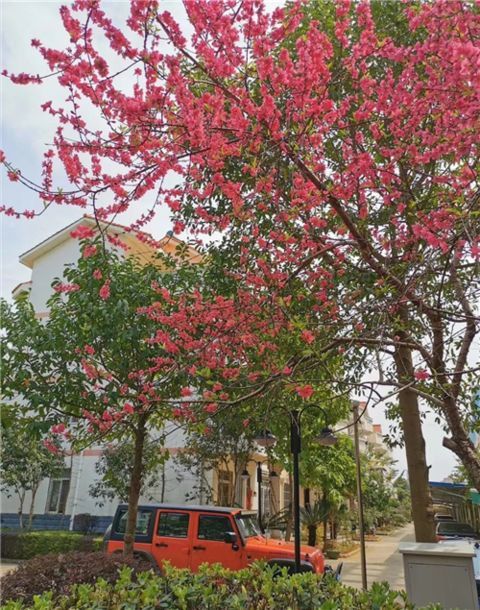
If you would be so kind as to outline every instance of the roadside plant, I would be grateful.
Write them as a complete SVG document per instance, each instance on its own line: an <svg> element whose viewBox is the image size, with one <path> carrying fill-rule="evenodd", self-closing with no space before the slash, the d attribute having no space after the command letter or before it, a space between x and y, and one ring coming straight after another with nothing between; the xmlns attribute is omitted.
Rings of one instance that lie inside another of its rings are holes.
<svg viewBox="0 0 480 610"><path fill-rule="evenodd" d="M22 422L18 417L18 413L23 408L19 405L2 405L0 484L2 490L9 496L16 494L19 502L18 516L20 529L32 527L36 496L41 482L46 478L53 478L62 474L66 466L62 445L55 439L51 439L49 434L26 422ZM31 496L28 512L28 520L25 524L23 512L27 495Z"/></svg>
<svg viewBox="0 0 480 610"><path fill-rule="evenodd" d="M362 591L345 586L331 578L321 579L318 575L307 573L290 576L271 567L259 563L240 571L229 571L218 565L203 565L197 573L173 568L165 563L162 577L151 572L133 575L130 568L122 568L116 581L101 578L94 584L79 585L72 587L69 594L63 597L47 592L36 598L33 604L16 601L8 601L1 610L71 610L98 607L113 610L134 606L140 608L168 608L172 610L194 610L207 607L212 610L282 610L289 608L296 610L371 610L376 607L385 610L414 610L414 606L408 602L405 593L391 590L386 583L374 583L369 591ZM428 610L441 610L438 606L430 605Z"/></svg>
<svg viewBox="0 0 480 610"><path fill-rule="evenodd" d="M76 451L95 443L119 443L131 449L128 466L124 461L126 478L122 496L128 490L129 517L125 537L125 553L131 555L137 507L145 469L152 458L151 450L144 458L150 427L158 429L160 458L162 425L172 416L172 406L169 401L185 383L185 372L164 346L163 355L151 340L161 331L158 322L140 313L140 309L155 302L159 291L163 290L161 277L168 278L168 262L141 265L133 258L122 257L120 246L110 247L90 227L81 227L75 237L82 237L82 256L75 267L66 268L64 277L53 282L53 295L48 302L49 316L46 321L38 321L30 303L22 301L12 306L2 301L4 329L2 340L4 367L4 390L6 395L24 405L24 419L36 419L48 426L53 437L50 448L54 450L57 443L69 444Z"/></svg>

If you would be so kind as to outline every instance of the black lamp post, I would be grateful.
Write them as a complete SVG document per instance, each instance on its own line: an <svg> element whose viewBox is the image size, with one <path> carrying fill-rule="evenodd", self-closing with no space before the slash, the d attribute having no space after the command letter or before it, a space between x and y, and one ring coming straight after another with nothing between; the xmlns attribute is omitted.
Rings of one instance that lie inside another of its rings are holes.
<svg viewBox="0 0 480 610"><path fill-rule="evenodd" d="M368 587L367 582L366 551L365 538L364 515L363 499L361 473L361 466L358 425L359 419L358 403L354 402L352 407L353 413L353 421L355 445L356 480L357 484L357 497L359 521L359 535L360 541L361 563L362 587L366 591Z"/></svg>
<svg viewBox="0 0 480 610"><path fill-rule="evenodd" d="M290 419L290 446L292 455L293 469L293 501L294 535L295 573L301 572L301 541L300 518L300 487L299 464L299 455L301 451L301 429L300 424L301 416L305 409L314 407L322 411L326 419L326 413L323 408L315 404L308 404L301 410L296 410L288 411ZM337 443L337 439L330 428L325 427L315 441L324 446L331 446ZM268 431L264 431L254 439L261 447L272 447L276 442L276 438Z"/></svg>
<svg viewBox="0 0 480 610"><path fill-rule="evenodd" d="M257 492L258 500L257 504L258 506L257 510L260 529L263 531L262 520L262 471L261 467L264 462L257 460L248 460L247 463L252 462L256 464L256 472ZM248 470L244 469L241 474L242 480L248 480L250 477ZM273 469L269 474L270 482L279 476L277 474ZM270 438L276 440L274 436L270 432L266 431L270 436ZM273 446L272 444L264 446Z"/></svg>

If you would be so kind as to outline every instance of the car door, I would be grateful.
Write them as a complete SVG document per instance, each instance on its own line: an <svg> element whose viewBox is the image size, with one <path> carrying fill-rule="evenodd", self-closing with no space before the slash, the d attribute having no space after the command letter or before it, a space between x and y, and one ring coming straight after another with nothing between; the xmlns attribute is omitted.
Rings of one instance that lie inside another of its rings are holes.
<svg viewBox="0 0 480 610"><path fill-rule="evenodd" d="M200 512L196 514L196 522L192 541L191 564L191 569L195 572L202 563L219 563L228 568L234 570L242 568L243 547L238 532L231 515L206 513ZM229 542L225 542L225 534L233 532L237 535L237 543L233 544Z"/></svg>
<svg viewBox="0 0 480 610"><path fill-rule="evenodd" d="M190 542L189 542L191 522L191 516L188 511L176 510L159 509L155 526L152 548L153 554L158 564L161 565L162 561L168 560L174 567L185 568L190 566Z"/></svg>
<svg viewBox="0 0 480 610"><path fill-rule="evenodd" d="M140 506L137 512L134 549L152 554L152 539L154 527L155 511L155 507L144 507ZM124 537L128 515L126 506L120 506L117 511L112 524L109 543L107 548L108 552L118 552L123 551L124 545Z"/></svg>

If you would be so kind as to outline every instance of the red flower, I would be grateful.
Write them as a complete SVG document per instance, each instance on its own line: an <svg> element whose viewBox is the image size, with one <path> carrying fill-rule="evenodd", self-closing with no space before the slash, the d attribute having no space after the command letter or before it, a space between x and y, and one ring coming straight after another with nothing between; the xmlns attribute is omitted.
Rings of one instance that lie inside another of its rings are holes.
<svg viewBox="0 0 480 610"><path fill-rule="evenodd" d="M87 258L95 255L97 251L97 247L94 245L86 245L83 249L82 254L83 258Z"/></svg>
<svg viewBox="0 0 480 610"><path fill-rule="evenodd" d="M108 300L110 296L110 280L106 280L106 281L100 289L99 294L100 298L103 300Z"/></svg>
<svg viewBox="0 0 480 610"><path fill-rule="evenodd" d="M56 284L53 288L55 292L64 293L68 293L77 291L81 288L80 287L79 285L75 283L70 284L58 283L60 284Z"/></svg>
<svg viewBox="0 0 480 610"><path fill-rule="evenodd" d="M94 237L95 233L95 231L90 227L83 225L82 225L70 233L70 236L73 238L84 239L88 239Z"/></svg>
<svg viewBox="0 0 480 610"><path fill-rule="evenodd" d="M65 432L66 428L64 424L62 423L58 424L57 424L51 427L51 432L54 434L62 434Z"/></svg>
<svg viewBox="0 0 480 610"><path fill-rule="evenodd" d="M414 376L416 380L422 381L427 380L430 376L430 374L424 369L418 369L414 372Z"/></svg>
<svg viewBox="0 0 480 610"><path fill-rule="evenodd" d="M300 397L305 400L309 399L315 391L311 385L306 385L304 386L297 386L296 385L295 390Z"/></svg>
<svg viewBox="0 0 480 610"><path fill-rule="evenodd" d="M308 344L311 344L315 339L315 334L308 330L304 330L301 334L302 339Z"/></svg>

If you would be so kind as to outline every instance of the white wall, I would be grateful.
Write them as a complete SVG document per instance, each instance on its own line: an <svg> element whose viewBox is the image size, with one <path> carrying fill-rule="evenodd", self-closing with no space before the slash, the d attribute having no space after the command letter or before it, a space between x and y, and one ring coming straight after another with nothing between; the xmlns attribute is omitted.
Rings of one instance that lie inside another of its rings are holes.
<svg viewBox="0 0 480 610"><path fill-rule="evenodd" d="M35 261L32 270L32 284L30 296L30 300L36 312L47 312L47 302L52 293L51 282L57 277L62 279L66 264L76 264L80 256L79 240L70 238L60 244L55 248L49 251Z"/></svg>
<svg viewBox="0 0 480 610"><path fill-rule="evenodd" d="M17 494L11 489L7 492L2 490L1 497L1 513L17 513L19 509L20 503ZM45 479L41 483L36 495L34 509L35 514L41 513L42 514L45 512L49 485L49 480ZM29 512L31 500L31 493L27 491L23 508L23 513L26 514Z"/></svg>

